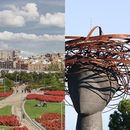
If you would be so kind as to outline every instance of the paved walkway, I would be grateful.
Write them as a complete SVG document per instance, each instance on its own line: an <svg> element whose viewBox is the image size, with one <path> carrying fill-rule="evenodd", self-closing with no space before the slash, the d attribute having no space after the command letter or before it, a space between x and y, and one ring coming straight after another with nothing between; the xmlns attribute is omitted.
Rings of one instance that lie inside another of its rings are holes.
<svg viewBox="0 0 130 130"><path fill-rule="evenodd" d="M15 89L14 88L14 93L10 96L0 101L0 108L2 108L8 105L11 105L12 107L12 114L16 115L19 119L22 125L25 126L30 130L39 130L34 126L33 125L33 124L27 120L23 118L23 114L22 105L25 98L27 94L27 93L24 92L24 89L27 87L24 85L22 85L20 86Z"/></svg>
<svg viewBox="0 0 130 130"><path fill-rule="evenodd" d="M21 86L23 85L19 86L17 90L19 91L16 93L15 92L10 96L6 98L5 99L0 101L0 108L1 108L8 105L17 105L21 104L22 106L22 103L27 94L28 93L22 93L22 89L23 91L26 86Z"/></svg>

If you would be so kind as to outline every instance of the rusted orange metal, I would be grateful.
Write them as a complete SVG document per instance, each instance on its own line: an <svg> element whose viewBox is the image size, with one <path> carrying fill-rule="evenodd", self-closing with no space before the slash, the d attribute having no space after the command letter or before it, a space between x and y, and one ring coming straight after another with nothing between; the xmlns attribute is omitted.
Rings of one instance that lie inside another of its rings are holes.
<svg viewBox="0 0 130 130"><path fill-rule="evenodd" d="M85 37L77 36L65 36L66 39L72 39L79 40L80 38L84 38L86 42L87 41L98 40L107 41L113 39L120 39L124 40L122 39L126 40L130 40L130 34L108 34L108 35L94 36L87 37L89 36Z"/></svg>
<svg viewBox="0 0 130 130"><path fill-rule="evenodd" d="M113 34L103 35L101 27L97 26L90 31L86 37L76 36L65 36L66 40L65 45L66 54L65 58L65 62L66 68L70 67L73 65L82 63L83 64L93 64L100 67L105 67L103 68L109 69L115 72L121 83L122 83L121 86L128 86L128 85L130 81L130 34ZM99 31L99 35L97 36L91 36L92 34L98 27Z"/></svg>

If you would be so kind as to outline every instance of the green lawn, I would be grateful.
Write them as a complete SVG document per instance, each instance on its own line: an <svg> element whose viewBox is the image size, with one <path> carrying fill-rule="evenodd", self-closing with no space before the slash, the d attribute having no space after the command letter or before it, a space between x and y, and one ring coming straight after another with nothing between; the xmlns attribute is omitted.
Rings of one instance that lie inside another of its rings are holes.
<svg viewBox="0 0 130 130"><path fill-rule="evenodd" d="M27 100L24 107L25 107L25 110L29 116L33 119L34 119L40 116L44 113L52 112L55 113L61 113L61 103L47 103L47 107L35 107L35 105L39 103L39 101L33 100ZM62 104L62 113L64 113L65 109L64 108L64 104Z"/></svg>
<svg viewBox="0 0 130 130"><path fill-rule="evenodd" d="M6 126L0 126L0 130L10 130L10 128Z"/></svg>
<svg viewBox="0 0 130 130"><path fill-rule="evenodd" d="M11 106L5 106L7 107L0 108L0 116L3 115L11 115L12 114L11 111ZM9 127L5 126L1 126L0 124L0 130L9 130Z"/></svg>
<svg viewBox="0 0 130 130"><path fill-rule="evenodd" d="M7 107L0 108L0 115L11 115L12 114L11 111L11 106L5 106Z"/></svg>

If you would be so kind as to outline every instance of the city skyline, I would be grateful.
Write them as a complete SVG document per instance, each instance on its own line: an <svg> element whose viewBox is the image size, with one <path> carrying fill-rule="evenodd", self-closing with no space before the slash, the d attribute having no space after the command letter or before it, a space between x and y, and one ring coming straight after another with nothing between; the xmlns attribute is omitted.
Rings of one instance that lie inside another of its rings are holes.
<svg viewBox="0 0 130 130"><path fill-rule="evenodd" d="M62 71L64 68L64 61L63 63L64 58L64 54L62 53L50 53L39 55L28 57L24 57L20 55L20 51L12 50L0 50L0 70L11 70L11 72L14 71L19 70L17 71L21 70L33 72L37 72L50 71Z"/></svg>
<svg viewBox="0 0 130 130"><path fill-rule="evenodd" d="M57 0L53 1L55 0L46 1L48 0L43 1L41 0L37 1L33 0L22 1L16 0L8 0L4 1L0 0L1 3L0 8L0 43L1 49L11 49L21 50L22 55L27 56L29 56L44 53L60 52L64 52L64 0L59 1Z"/></svg>
<svg viewBox="0 0 130 130"><path fill-rule="evenodd" d="M23 55L23 54L19 48L19 50L17 49L0 49L0 51L15 51L19 52L20 56L24 58L30 57L43 55L50 54L55 54L59 53L60 54L64 54L64 52L48 52L44 53L46 52L41 52L36 54L28 55Z"/></svg>

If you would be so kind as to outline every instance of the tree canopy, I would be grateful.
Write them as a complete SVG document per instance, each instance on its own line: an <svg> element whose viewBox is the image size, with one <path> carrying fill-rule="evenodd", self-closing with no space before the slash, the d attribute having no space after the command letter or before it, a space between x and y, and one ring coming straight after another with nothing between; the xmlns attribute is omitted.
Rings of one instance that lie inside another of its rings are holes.
<svg viewBox="0 0 130 130"><path fill-rule="evenodd" d="M46 87L46 89L53 90L64 90L64 73L39 73L33 72L27 73L22 71L22 72L6 73L3 72L1 76L2 78L6 79L5 82L6 86L10 87L13 86L12 82L19 82L19 84L26 83L27 83L29 88L32 89L38 88L41 87Z"/></svg>
<svg viewBox="0 0 130 130"><path fill-rule="evenodd" d="M130 130L130 99L126 99L121 101L120 102L118 106L118 110L116 111L114 111L114 113L110 115L110 119L109 126L110 130Z"/></svg>

